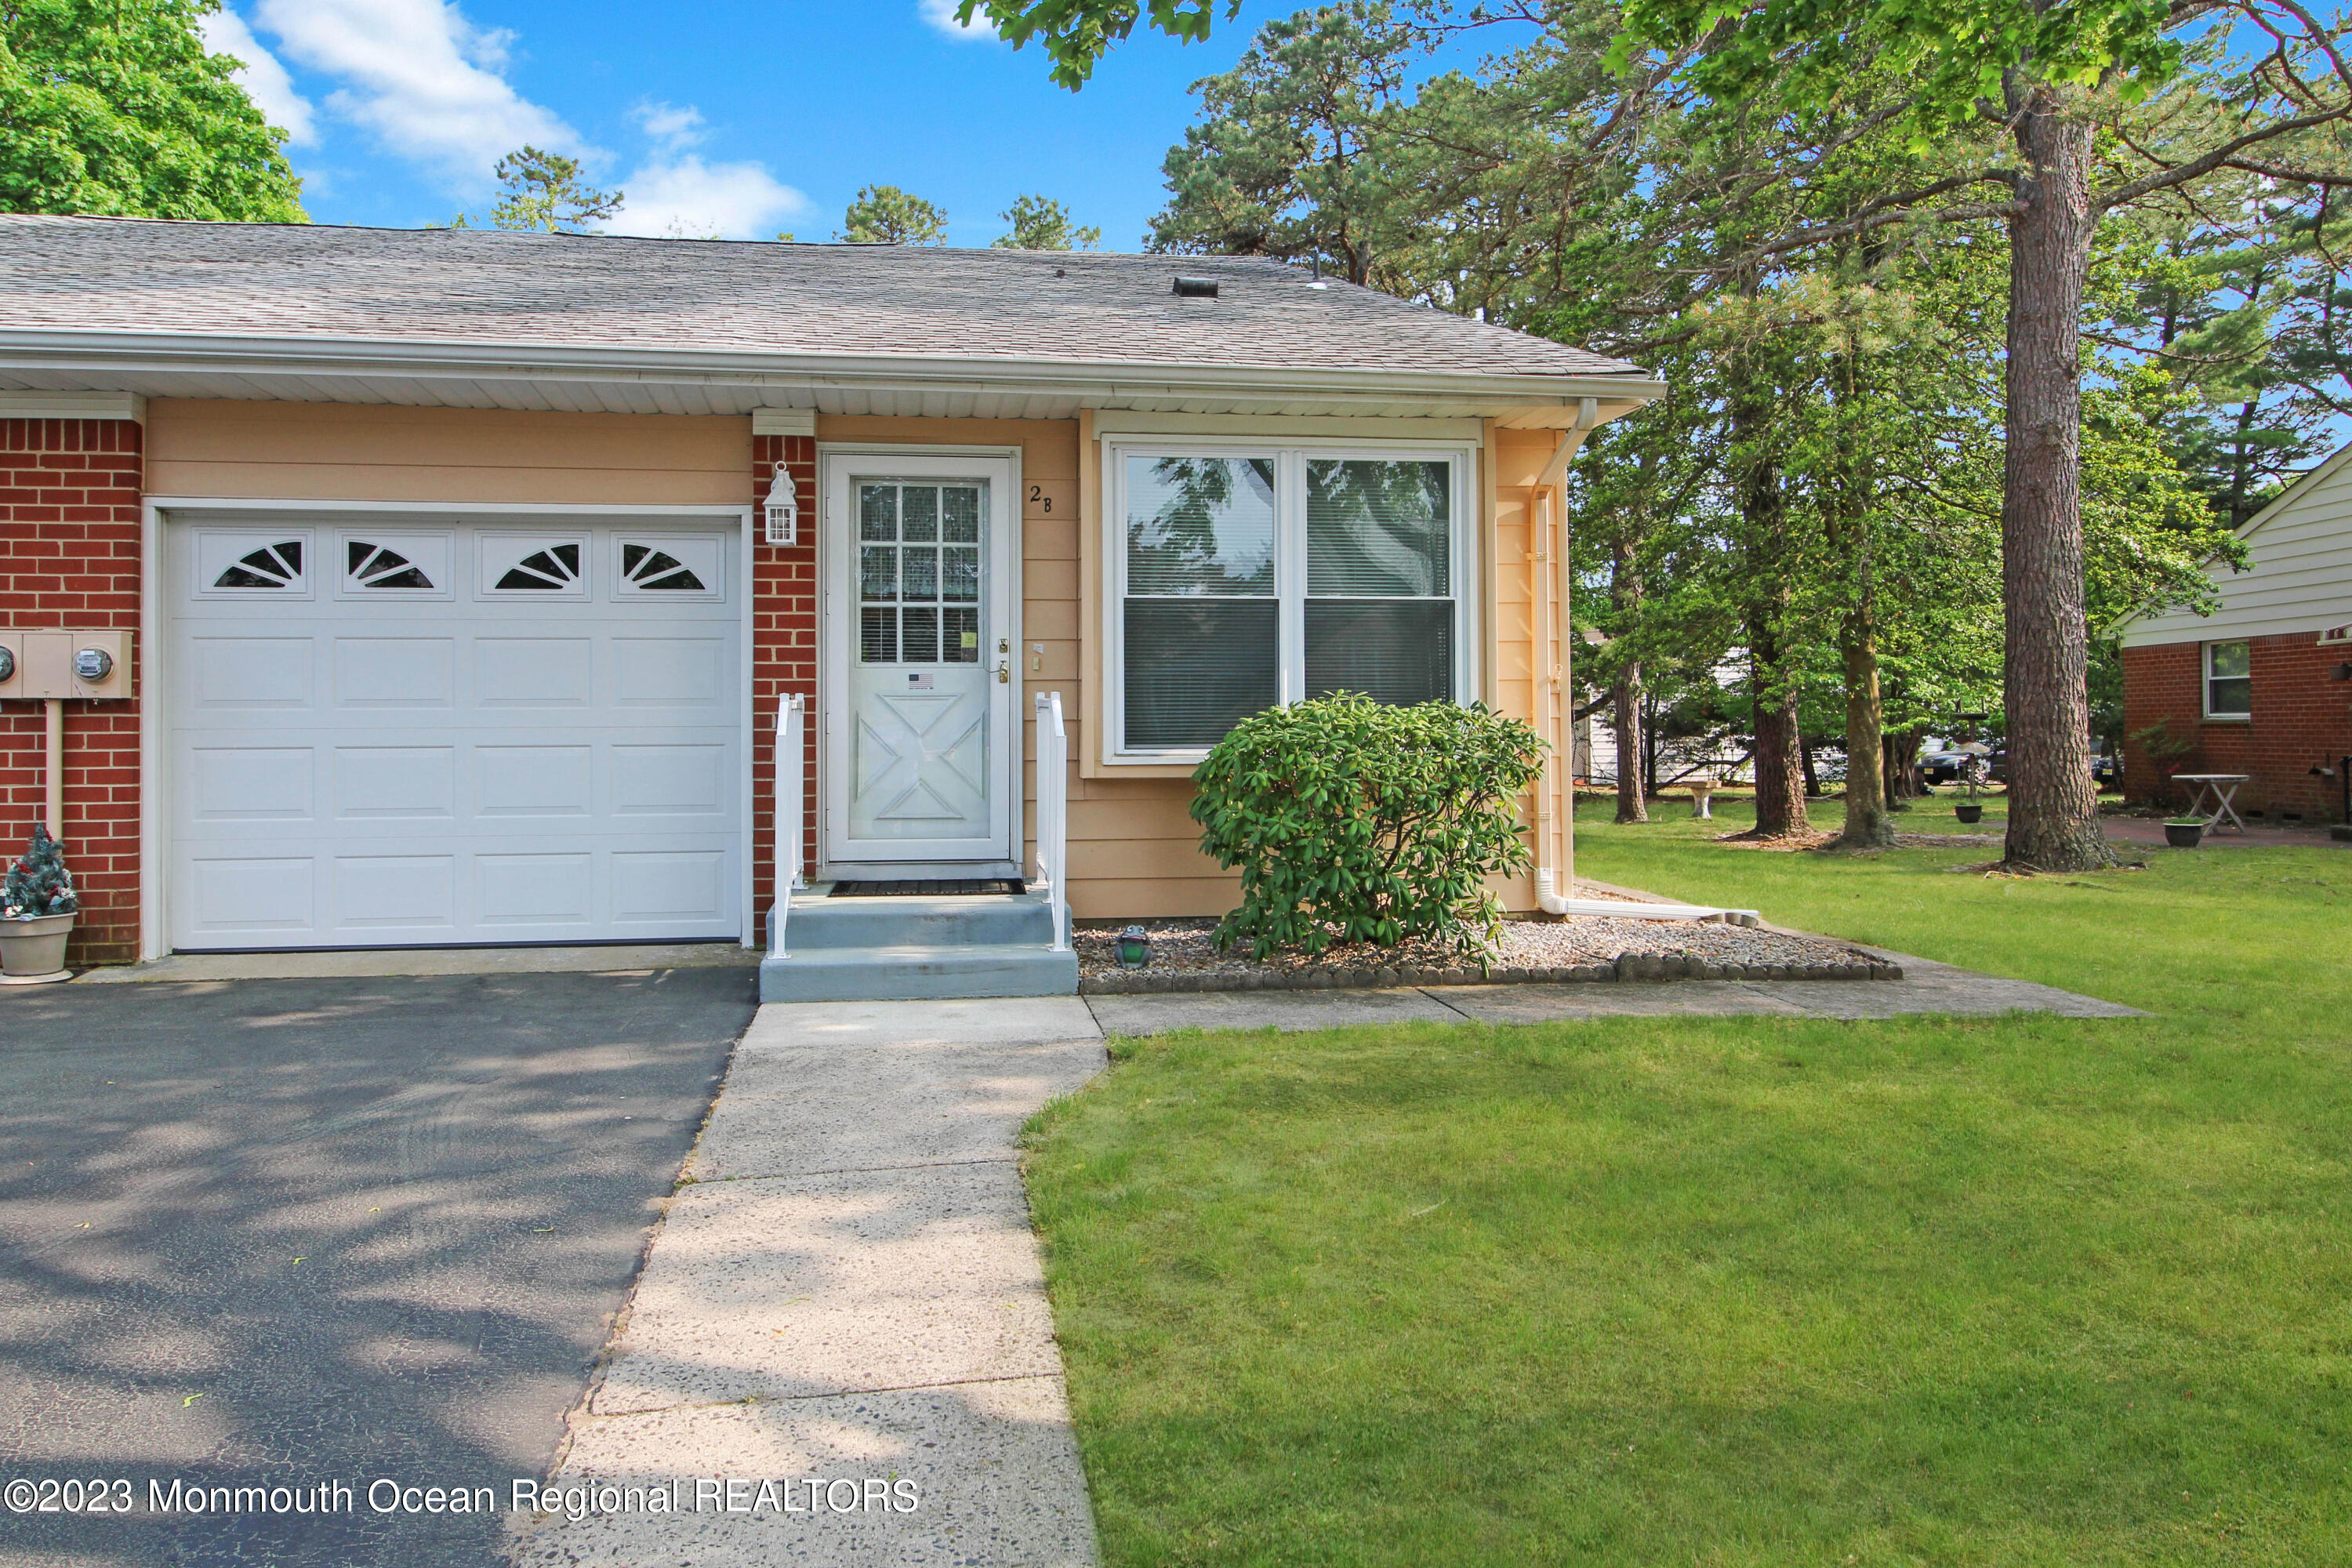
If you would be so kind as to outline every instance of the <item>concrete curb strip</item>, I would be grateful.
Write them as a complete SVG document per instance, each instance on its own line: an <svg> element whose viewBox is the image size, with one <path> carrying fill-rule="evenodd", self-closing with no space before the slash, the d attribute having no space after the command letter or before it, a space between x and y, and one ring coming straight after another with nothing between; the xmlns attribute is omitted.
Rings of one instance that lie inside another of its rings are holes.
<svg viewBox="0 0 2352 1568"><path fill-rule="evenodd" d="M1244 972L1137 970L1081 978L1080 994L1130 994L1406 987L1424 988L1527 984L1648 983L1685 980L1803 981L1901 981L1906 972L1900 963L1878 961L1813 964L1724 964L1680 955L1627 953L1610 963L1549 967L1434 968L1422 966Z"/></svg>

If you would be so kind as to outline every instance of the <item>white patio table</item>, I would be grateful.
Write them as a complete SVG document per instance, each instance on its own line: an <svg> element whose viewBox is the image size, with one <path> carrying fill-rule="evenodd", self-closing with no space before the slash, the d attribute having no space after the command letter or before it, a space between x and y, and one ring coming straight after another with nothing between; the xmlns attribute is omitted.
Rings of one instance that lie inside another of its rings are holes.
<svg viewBox="0 0 2352 1568"><path fill-rule="evenodd" d="M2246 832L2246 826L2234 808L2233 800L2237 788L2248 781L2251 775L2226 773L2185 774L2174 774L2175 782L2198 786L2187 814L2192 816L2203 815L2209 795L2214 805L2205 823L2208 831L2217 831L2225 818L2242 833Z"/></svg>

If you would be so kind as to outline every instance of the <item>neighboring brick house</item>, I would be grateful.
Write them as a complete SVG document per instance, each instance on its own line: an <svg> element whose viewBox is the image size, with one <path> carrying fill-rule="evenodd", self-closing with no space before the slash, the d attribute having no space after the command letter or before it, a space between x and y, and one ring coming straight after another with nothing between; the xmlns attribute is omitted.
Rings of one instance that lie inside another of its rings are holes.
<svg viewBox="0 0 2352 1568"><path fill-rule="evenodd" d="M2352 446L2314 469L2247 524L2242 532L2252 561L2246 571L2212 567L2221 605L2210 616L2178 609L2135 617L2121 628L2127 737L2163 721L2169 734L2195 742L2194 749L2171 764L2170 772L2249 774L2237 798L2242 808L2308 821L2344 821L2344 759L2352 752ZM2126 788L2134 800L2178 806L2185 791L2162 787L2167 770L2137 742L2126 741Z"/></svg>
<svg viewBox="0 0 2352 1568"><path fill-rule="evenodd" d="M1533 722L1564 758L1569 663L1563 471L1590 430L1664 390L1638 367L1261 260L165 222L0 215L0 647L111 637L123 654L103 694L0 681L0 855L49 812L48 704L63 714L61 837L88 898L71 961L155 959L175 952L701 940L753 942L796 868L812 882L966 885L1026 874L1048 795L1068 847L1060 882L1078 917L1202 915L1228 908L1235 879L1198 852L1190 773L1239 715L1331 689L1483 702ZM1573 852L1564 767L1528 795L1536 867L1498 885L1514 910L1560 900ZM1037 778L1038 700L1063 704L1070 749L1060 790ZM777 773L779 705L806 702L803 752Z"/></svg>

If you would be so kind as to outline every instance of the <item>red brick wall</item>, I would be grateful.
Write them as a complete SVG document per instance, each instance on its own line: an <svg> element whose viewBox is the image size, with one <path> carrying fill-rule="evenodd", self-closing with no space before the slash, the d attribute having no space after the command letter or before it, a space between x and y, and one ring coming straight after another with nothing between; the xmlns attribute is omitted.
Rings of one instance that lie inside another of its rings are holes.
<svg viewBox="0 0 2352 1568"><path fill-rule="evenodd" d="M137 628L141 591L142 431L133 421L0 419L0 625L28 628ZM131 700L66 701L65 847L83 902L69 956L74 963L135 961L139 943L138 878L140 787L139 685L146 649L132 639ZM45 704L17 699L0 703L0 851L17 853L44 808Z"/></svg>
<svg viewBox="0 0 2352 1568"><path fill-rule="evenodd" d="M815 442L808 437L754 437L755 496L763 507L777 463L784 463L795 482L800 511L798 544L787 547L764 544L762 522L755 519L754 569L752 886L756 916L763 921L777 889L775 717L782 696L796 691L806 697L812 715L801 765L803 780L803 863L813 865L816 840L815 727L817 626Z"/></svg>
<svg viewBox="0 0 2352 1568"><path fill-rule="evenodd" d="M2241 773L2252 775L2238 795L2239 804L2273 813L2298 812L2307 820L2341 820L2341 786L2336 780L2312 777L2308 769L2352 752L2352 683L2331 679L2337 667L2352 661L2352 649L2318 647L2314 631L2251 639L2252 721L2211 721L2202 718L2202 643L2181 643L2123 649L2127 736L2165 718L2172 733L2195 737L2199 748L2175 767L2176 772ZM2160 773L2137 746L2126 743L2126 787L2134 799L2152 799ZM2179 807L2184 792L2176 789L2163 804Z"/></svg>

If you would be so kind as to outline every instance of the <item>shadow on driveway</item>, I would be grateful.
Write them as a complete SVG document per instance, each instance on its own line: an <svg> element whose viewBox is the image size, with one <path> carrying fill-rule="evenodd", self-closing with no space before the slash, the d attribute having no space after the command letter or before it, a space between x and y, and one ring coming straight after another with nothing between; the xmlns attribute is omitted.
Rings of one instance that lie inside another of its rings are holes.
<svg viewBox="0 0 2352 1568"><path fill-rule="evenodd" d="M492 1489L503 1511L512 1479L546 1473L656 1219L756 1003L756 972L737 968L642 973L62 987L0 994L0 1479L129 1479L136 1505L129 1517L0 1514L0 1563L482 1565L499 1561L501 1513L383 1514L369 1508L369 1482ZM348 1487L350 1512L163 1517L147 1511L151 1479L195 1487Z"/></svg>

